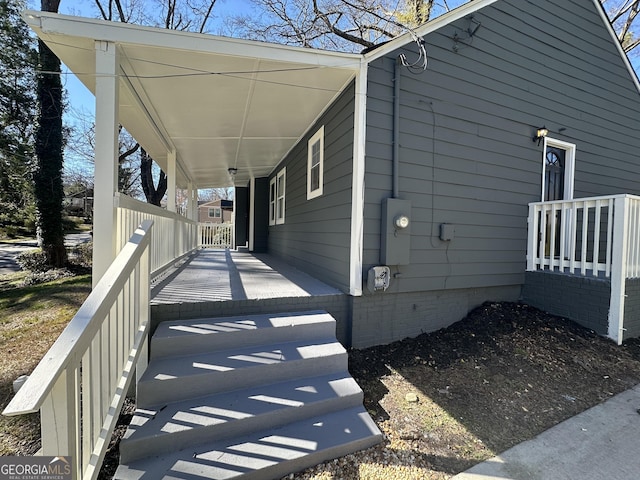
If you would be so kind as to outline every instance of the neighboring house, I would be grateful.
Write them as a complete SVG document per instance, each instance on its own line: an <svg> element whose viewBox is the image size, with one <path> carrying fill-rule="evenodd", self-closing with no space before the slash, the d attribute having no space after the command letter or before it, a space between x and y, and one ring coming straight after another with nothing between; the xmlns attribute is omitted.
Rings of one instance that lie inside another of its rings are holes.
<svg viewBox="0 0 640 480"><path fill-rule="evenodd" d="M73 215L81 215L85 217L90 217L93 209L93 191L89 190L81 193L76 193L65 196L64 205L67 212Z"/></svg>
<svg viewBox="0 0 640 480"><path fill-rule="evenodd" d="M217 200L204 202L198 202L198 223L231 223L233 220L233 201L218 199Z"/></svg>
<svg viewBox="0 0 640 480"><path fill-rule="evenodd" d="M348 324L340 326L344 341L360 348L446 327L483 301L521 300L526 283L539 284L524 291L524 300L575 318L620 342L624 330L610 312L624 310L624 278L600 270L594 254L606 241L587 247L595 233L586 231L580 242L569 243L564 232L581 229L592 216L607 230L606 217L614 224L613 203L588 211L577 205L572 212L528 215L530 202L640 193L640 86L598 0L475 0L379 47L359 54L343 54L37 13L26 19L38 34L96 95L97 110L96 140L109 147L116 132L108 118L124 124L168 173L171 183L192 190L229 184L230 175L236 187L237 244L247 242L250 250L274 255L352 296ZM596 274L582 286L568 285L577 275L560 274L559 288L536 277L545 257L565 259L582 245ZM110 218L109 201L113 191L96 172L96 204L108 205L102 217ZM111 221L97 222L105 230L95 247L109 252ZM107 148L97 149L96 164L109 164L115 156ZM640 335L640 321L632 318L623 335ZM550 222L542 235L529 232L542 218ZM536 139L538 128L545 126L548 134ZM548 251L566 244L560 255Z"/></svg>

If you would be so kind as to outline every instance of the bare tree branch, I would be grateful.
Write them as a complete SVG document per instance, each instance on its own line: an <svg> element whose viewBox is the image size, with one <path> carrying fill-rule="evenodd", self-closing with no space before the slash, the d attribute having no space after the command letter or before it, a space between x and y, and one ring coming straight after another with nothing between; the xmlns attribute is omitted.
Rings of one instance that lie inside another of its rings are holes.
<svg viewBox="0 0 640 480"><path fill-rule="evenodd" d="M210 18L213 8L216 2L216 0L212 0L209 5L206 12L202 15L201 21L199 29L198 28L199 33L203 33L205 29L207 23Z"/></svg>

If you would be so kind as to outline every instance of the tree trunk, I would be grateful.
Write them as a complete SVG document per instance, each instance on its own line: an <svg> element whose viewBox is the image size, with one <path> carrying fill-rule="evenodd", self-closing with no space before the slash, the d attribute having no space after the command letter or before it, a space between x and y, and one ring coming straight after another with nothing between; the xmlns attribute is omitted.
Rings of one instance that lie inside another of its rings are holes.
<svg viewBox="0 0 640 480"><path fill-rule="evenodd" d="M140 151L141 159L140 167L141 171L141 183L147 202L157 206L160 206L162 198L163 198L167 190L167 178L164 171L160 170L157 189L154 184L152 169L153 160L142 147Z"/></svg>
<svg viewBox="0 0 640 480"><path fill-rule="evenodd" d="M38 74L37 91L39 110L39 122L37 130L35 147L37 163L34 179L37 210L37 224L40 243L48 263L51 267L58 268L65 266L67 262L66 250L64 245L63 214L62 204L64 195L62 179L63 161L63 139L62 118L63 108L62 95L63 91L60 76L61 69L59 59L40 39L39 43L39 68L42 73ZM41 11L57 12L60 0L41 0Z"/></svg>

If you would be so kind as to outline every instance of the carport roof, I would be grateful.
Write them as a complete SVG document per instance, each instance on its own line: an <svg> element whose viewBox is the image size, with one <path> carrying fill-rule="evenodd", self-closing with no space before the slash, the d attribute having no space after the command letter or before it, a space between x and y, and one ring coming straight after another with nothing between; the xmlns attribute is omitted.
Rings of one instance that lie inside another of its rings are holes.
<svg viewBox="0 0 640 480"><path fill-rule="evenodd" d="M267 176L326 108L351 82L364 59L361 55L329 52L214 36L147 27L28 10L23 16L28 24L89 90L95 93L95 41L107 41L116 43L120 67L119 121L166 171L167 153L175 148L177 160L177 184L184 187L190 179L200 188L230 185L229 168L237 168L236 185L245 185L250 178Z"/></svg>

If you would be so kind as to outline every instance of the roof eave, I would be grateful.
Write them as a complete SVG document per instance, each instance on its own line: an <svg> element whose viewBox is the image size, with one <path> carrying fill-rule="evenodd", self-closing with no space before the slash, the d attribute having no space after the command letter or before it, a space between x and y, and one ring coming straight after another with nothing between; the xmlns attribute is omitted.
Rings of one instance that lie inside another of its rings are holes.
<svg viewBox="0 0 640 480"><path fill-rule="evenodd" d="M412 34L422 37L471 14L485 7L494 3L499 0L473 0L430 21L415 29ZM391 40L380 47L367 52L363 54L367 62L369 63L394 51L414 41L411 32L407 32Z"/></svg>
<svg viewBox="0 0 640 480"><path fill-rule="evenodd" d="M602 4L599 0L592 0L597 9L619 52L635 86L640 94L640 83L638 76L630 62L629 59L617 37L612 25Z"/></svg>
<svg viewBox="0 0 640 480"><path fill-rule="evenodd" d="M119 44L138 44L175 49L182 49L194 52L211 53L298 63L335 68L358 69L362 55L358 54L336 52L247 40L204 34L142 26L38 11L28 10L23 13L23 18L30 27L39 34L50 35L60 34L78 37L94 38Z"/></svg>

